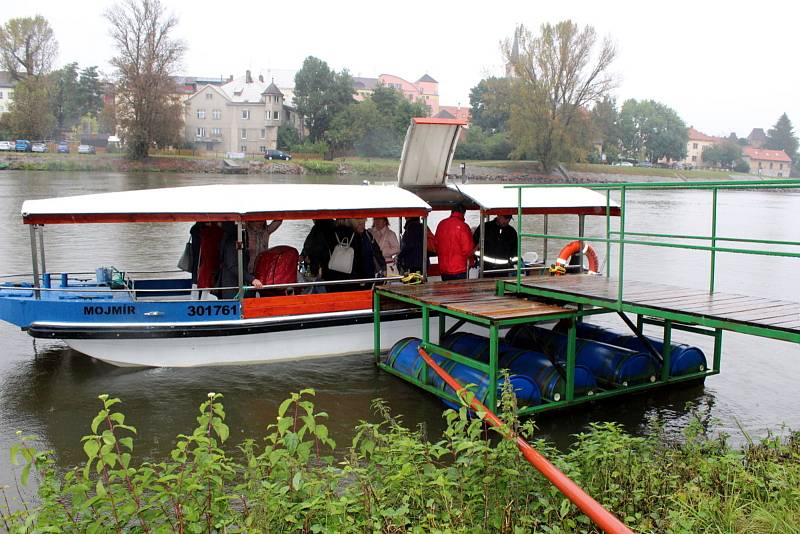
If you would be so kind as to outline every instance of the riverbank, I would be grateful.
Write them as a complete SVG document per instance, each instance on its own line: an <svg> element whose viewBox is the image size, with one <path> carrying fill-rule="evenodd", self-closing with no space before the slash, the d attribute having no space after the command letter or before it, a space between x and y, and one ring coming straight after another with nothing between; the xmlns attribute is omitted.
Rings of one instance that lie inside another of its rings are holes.
<svg viewBox="0 0 800 534"><path fill-rule="evenodd" d="M195 431L177 436L169 461L149 463L134 453L134 440L143 440L115 405L120 401L101 394L101 408L82 441L87 460L64 475L55 470L49 454L35 450L29 437L12 449L11 457L21 465L21 484L25 485L29 474L40 478L37 500L16 502L16 512L0 507L0 516L8 531L120 531L135 526L143 531L384 532L600 532L597 527L525 461L513 443L485 430L479 419L468 417L465 409L443 413L448 425L440 441L428 441L422 429L409 430L382 400L372 402L378 422L359 424L344 454L335 455L336 444L329 438L327 415L312 404L313 390L304 390L283 402L264 440L242 439L238 431L229 429L220 395L211 393L200 408ZM711 437L704 434L706 414L695 412L679 443L663 439L656 423L649 437L633 437L612 423L593 423L566 453L539 439L532 444L581 487L636 532L798 532L800 526L800 433L788 432L733 450L723 436ZM501 415L514 431L530 440L536 434L533 422L521 423L509 412Z"/></svg>
<svg viewBox="0 0 800 534"><path fill-rule="evenodd" d="M160 155L156 155L141 161L132 161L119 154L59 154L7 153L0 155L0 166L12 171L34 171L160 173L211 174L225 173L229 171L246 174L272 174L295 175L309 174L332 175L346 175L392 177L396 175L399 162L395 160L345 159L326 161L315 159L297 159L290 161L267 161L263 159L253 159L235 160L240 168L228 169L220 158Z"/></svg>
<svg viewBox="0 0 800 534"><path fill-rule="evenodd" d="M474 181L501 182L545 182L568 183L653 181L686 181L759 179L755 175L708 170L681 171L668 169L582 164L574 164L548 174L542 173L535 161L467 161L465 168L466 179ZM217 174L228 172L221 158L194 156L155 155L143 161L132 161L118 154L98 154L94 155L13 153L0 154L0 168L4 167L8 170L83 172L124 172ZM236 161L242 167L235 170L244 174L323 175L358 176L388 178L396 178L399 160L375 158L338 158L332 161L299 157L290 161L268 161L253 158ZM459 166L455 161L451 169L452 174L459 174Z"/></svg>

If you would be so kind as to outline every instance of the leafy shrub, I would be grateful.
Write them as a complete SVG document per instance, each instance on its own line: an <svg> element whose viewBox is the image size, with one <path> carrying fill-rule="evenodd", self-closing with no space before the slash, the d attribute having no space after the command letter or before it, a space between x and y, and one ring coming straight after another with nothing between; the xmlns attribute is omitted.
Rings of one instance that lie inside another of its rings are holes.
<svg viewBox="0 0 800 534"><path fill-rule="evenodd" d="M114 407L121 401L101 394L102 407L82 440L87 462L59 474L50 453L35 450L26 436L10 451L13 463L23 462L20 479L24 485L32 473L39 477L38 501L0 512L4 527L11 532L490 532L598 532L597 528L521 457L512 441L493 439L479 417L470 417L465 409L445 411L447 427L439 441L427 441L421 431L407 430L382 400L373 402L380 422L361 422L346 453L337 460L331 455L335 446L324 423L327 417L309 399L314 390L304 390L283 401L263 440L244 439L234 456L224 447L230 436L220 395L211 393L201 406L194 431L180 435L168 459L159 462L133 461L135 430ZM800 433L768 438L741 451L731 450L724 436L713 440L704 435L702 420L696 416L686 428L684 444L667 444L655 433L648 437L629 436L615 423L593 423L566 453L540 440L532 444L578 484L637 532L798 532L800 524ZM508 385L503 396L505 431L530 436L535 426L516 420Z"/></svg>
<svg viewBox="0 0 800 534"><path fill-rule="evenodd" d="M334 162L328 161L307 159L305 160L294 160L309 172L315 174L336 174L338 171L338 164Z"/></svg>
<svg viewBox="0 0 800 534"><path fill-rule="evenodd" d="M749 164L743 159L740 159L735 162L733 169L735 172L744 173L750 173L751 169Z"/></svg>

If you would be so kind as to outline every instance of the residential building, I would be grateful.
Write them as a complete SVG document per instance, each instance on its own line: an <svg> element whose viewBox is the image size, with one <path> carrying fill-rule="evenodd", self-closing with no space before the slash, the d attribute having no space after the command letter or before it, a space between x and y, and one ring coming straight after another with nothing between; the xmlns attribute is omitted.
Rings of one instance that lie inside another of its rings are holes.
<svg viewBox="0 0 800 534"><path fill-rule="evenodd" d="M463 121L469 122L470 118L470 107L454 106L439 106L439 112L432 116L436 118L443 118L465 120Z"/></svg>
<svg viewBox="0 0 800 534"><path fill-rule="evenodd" d="M4 113L9 111L9 105L13 100L14 91L17 81L13 79L9 72L0 72L0 114Z"/></svg>
<svg viewBox="0 0 800 534"><path fill-rule="evenodd" d="M767 136L762 128L754 128L748 136L747 138L748 146L755 148L761 148L765 145L767 140Z"/></svg>
<svg viewBox="0 0 800 534"><path fill-rule="evenodd" d="M751 173L771 177L789 177L791 168L791 160L787 154L782 150L775 150L756 148L748 146L743 148L743 159L749 164Z"/></svg>
<svg viewBox="0 0 800 534"><path fill-rule="evenodd" d="M438 82L429 75L425 74L415 82L410 82L398 76L391 74L382 74L377 78L353 77L354 98L358 101L363 101L371 95L378 84L398 90L410 101L422 101L431 109L431 115L438 113L440 108L438 90Z"/></svg>
<svg viewBox="0 0 800 534"><path fill-rule="evenodd" d="M291 124L303 136L302 119L294 108L286 103L286 97L274 82L266 83L262 75L255 81L248 70L243 78L233 79L222 85L205 84L185 101L185 133L187 141L195 143L197 149L218 152L241 152L253 154L276 148L278 126L285 124Z"/></svg>
<svg viewBox="0 0 800 534"><path fill-rule="evenodd" d="M689 126L688 130L687 155L680 163L694 167L705 167L702 157L702 153L705 148L713 145L716 143L724 141L726 139L707 135Z"/></svg>

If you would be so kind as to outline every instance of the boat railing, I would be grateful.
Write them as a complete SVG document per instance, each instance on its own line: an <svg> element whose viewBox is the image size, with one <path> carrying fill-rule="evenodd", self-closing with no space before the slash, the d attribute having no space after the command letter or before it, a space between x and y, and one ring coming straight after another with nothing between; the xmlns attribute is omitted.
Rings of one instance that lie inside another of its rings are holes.
<svg viewBox="0 0 800 534"><path fill-rule="evenodd" d="M99 291L106 293L124 293L131 294L134 301L140 294L149 297L157 297L161 295L190 294L200 292L239 291L239 286L232 286L203 288L193 287L167 288L136 288L135 280L126 279L125 287L115 287L106 285L86 286L74 286L48 287L43 283L38 287L26 286L0 286L0 290L5 291L28 292L33 291L45 293L90 293L95 294ZM306 289L310 288L359 284L374 284L394 282L400 282L404 277L395 275L391 276L337 280L322 280L275 284L266 284L259 288L251 285L242 288L246 291L260 291ZM30 280L33 275L29 272L10 275L0 275L3 279L16 278ZM69 281L84 282L91 279L77 279L70 276ZM87 272L76 272L69 275L96 274ZM147 273L166 273L172 271L147 271ZM40 281L44 281L48 277L40 274ZM128 275L134 271L123 272Z"/></svg>
<svg viewBox="0 0 800 534"><path fill-rule="evenodd" d="M611 245L618 246L617 270L617 291L616 308L621 311L624 291L624 255L626 246L643 246L705 251L710 253L709 293L714 293L716 273L716 253L724 253L793 258L800 259L800 251L793 252L778 250L774 247L799 247L800 242L785 240L743 238L732 236L721 236L717 232L718 197L720 191L735 190L800 190L800 180L794 179L774 180L710 181L703 182L597 183L579 184L582 187L606 192L606 236L567 235L519 231L518 236L518 256L521 256L522 242L524 238L536 238L567 241L576 240L606 243L606 277L612 276ZM711 222L709 235L676 234L632 231L626 227L628 191L651 191L656 190L711 190ZM522 190L530 188L552 188L575 187L575 184L528 184L505 186L517 189L518 197L518 220L522 229ZM619 214L617 230L611 227L612 204L611 191L618 191ZM522 265L518 264L516 270L516 284L518 292L522 283ZM710 244L694 244L665 242L671 240L704 241ZM732 246L719 246L718 243L733 243L746 244L751 248L736 248ZM751 245L758 245L763 248L756 248Z"/></svg>

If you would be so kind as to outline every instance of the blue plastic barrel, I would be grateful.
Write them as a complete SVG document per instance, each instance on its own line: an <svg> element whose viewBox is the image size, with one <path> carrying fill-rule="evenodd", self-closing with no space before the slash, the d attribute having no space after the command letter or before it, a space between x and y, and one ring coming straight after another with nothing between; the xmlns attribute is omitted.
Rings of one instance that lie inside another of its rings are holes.
<svg viewBox="0 0 800 534"><path fill-rule="evenodd" d="M485 404L488 395L489 379L487 374L471 367L449 360L444 360L442 364L443 369L459 382L463 387L472 384L476 387L469 388L478 400ZM538 405L541 401L541 394L538 386L532 379L526 376L515 374L510 374L508 379L520 405ZM457 393L435 373L431 372L428 377L431 385L452 395ZM455 410L461 407L455 403L443 398L444 403ZM497 383L497 398L499 399L504 379L500 378Z"/></svg>
<svg viewBox="0 0 800 534"><path fill-rule="evenodd" d="M409 337L400 340L393 345L386 357L385 363L396 370L410 377L419 378L424 361L418 352L418 348L421 342L419 338Z"/></svg>
<svg viewBox="0 0 800 534"><path fill-rule="evenodd" d="M485 337L470 333L464 332L456 332L445 337L441 342L441 346L458 354L486 363L489 359L489 339Z"/></svg>
<svg viewBox="0 0 800 534"><path fill-rule="evenodd" d="M552 363L548 357L541 353L529 350L510 348L501 353L501 365L515 375L521 375L529 377L536 383L543 397L552 400L557 401L565 398L566 388L566 381L561 371ZM589 395L598 387L594 376L590 370L581 365L575 365L574 392L576 396Z"/></svg>
<svg viewBox="0 0 800 534"><path fill-rule="evenodd" d="M486 337L466 332L456 332L445 337L441 342L441 346L463 356L480 361L484 363L488 363L490 359L490 342L488 337ZM498 344L498 353L511 348L511 346L501 341Z"/></svg>
<svg viewBox="0 0 800 534"><path fill-rule="evenodd" d="M576 364L589 369L595 376L597 380L613 385L627 386L655 381L661 365L649 352L632 350L621 347L579 338L576 343ZM514 345L544 353L565 362L567 353L567 336L554 331L526 324L523 328L514 327L507 334L506 341Z"/></svg>
<svg viewBox="0 0 800 534"><path fill-rule="evenodd" d="M707 360L702 350L697 347L684 344L671 344L670 359L670 376L679 376L695 372L701 372L707 369ZM578 337L607 343L627 348L636 351L643 352L648 350L644 342L634 335L630 334L622 334L596 325L585 323L579 323L577 330ZM664 342L646 335L646 338L660 354L663 354Z"/></svg>

